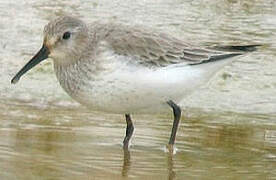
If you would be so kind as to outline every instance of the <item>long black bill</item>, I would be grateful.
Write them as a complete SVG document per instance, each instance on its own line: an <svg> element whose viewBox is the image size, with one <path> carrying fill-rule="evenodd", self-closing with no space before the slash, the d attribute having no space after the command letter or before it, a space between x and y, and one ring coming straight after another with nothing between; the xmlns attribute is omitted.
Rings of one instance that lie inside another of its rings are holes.
<svg viewBox="0 0 276 180"><path fill-rule="evenodd" d="M39 51L25 66L15 75L11 81L12 85L13 84L17 83L20 79L21 76L23 75L32 68L42 61L48 58L49 53L50 53L48 48L44 45L43 45L41 49Z"/></svg>

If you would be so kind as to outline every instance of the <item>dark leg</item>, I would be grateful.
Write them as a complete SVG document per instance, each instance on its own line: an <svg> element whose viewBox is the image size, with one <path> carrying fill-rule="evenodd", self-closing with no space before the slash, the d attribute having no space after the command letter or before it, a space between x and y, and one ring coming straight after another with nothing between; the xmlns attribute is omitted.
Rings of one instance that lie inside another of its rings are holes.
<svg viewBox="0 0 276 180"><path fill-rule="evenodd" d="M171 100L167 102L169 106L173 109L174 119L173 125L171 133L171 136L169 142L169 146L173 146L174 144L177 130L181 115L181 111L180 107Z"/></svg>
<svg viewBox="0 0 276 180"><path fill-rule="evenodd" d="M127 126L126 130L126 134L124 139L123 144L124 149L128 149L129 141L130 140L134 130L133 122L132 124L131 118L129 114L125 114Z"/></svg>

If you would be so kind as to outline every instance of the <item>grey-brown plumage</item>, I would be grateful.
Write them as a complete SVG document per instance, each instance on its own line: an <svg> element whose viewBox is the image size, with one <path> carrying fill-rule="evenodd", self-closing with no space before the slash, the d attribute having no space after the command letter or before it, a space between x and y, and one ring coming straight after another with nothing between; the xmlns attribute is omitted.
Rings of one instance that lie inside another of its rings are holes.
<svg viewBox="0 0 276 180"><path fill-rule="evenodd" d="M102 32L97 35L97 39L106 41L110 48L112 48L117 54L136 57L140 64L152 67L164 67L172 64L185 63L191 65L196 64L200 64L203 62L213 61L217 59L224 59L232 57L256 50L257 45L233 46L214 46L202 48L203 47L196 47L172 36L166 33L158 32L148 29L141 27L135 27L122 24L110 23L103 23L97 22L91 25L91 29L94 29L95 33Z"/></svg>

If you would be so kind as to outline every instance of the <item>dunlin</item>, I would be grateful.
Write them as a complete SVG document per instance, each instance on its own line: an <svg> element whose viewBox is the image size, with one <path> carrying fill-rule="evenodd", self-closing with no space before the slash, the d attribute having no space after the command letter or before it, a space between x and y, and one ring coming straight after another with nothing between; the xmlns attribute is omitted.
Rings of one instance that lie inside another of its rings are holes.
<svg viewBox="0 0 276 180"><path fill-rule="evenodd" d="M205 83L219 70L224 66L230 63L235 57L255 50L256 45L238 46L217 46L201 48L184 42L167 34L154 31L144 28L112 23L108 23L96 22L88 24L76 18L65 16L51 21L45 26L43 46L39 51L14 77L11 82L16 83L22 75L42 61L48 58L53 59L55 72L58 80L63 89L75 100L93 110L114 113L120 113L125 114L126 122L126 134L123 142L124 148L128 148L129 141L133 133L134 128L130 114L137 113L158 112L163 109L172 109L174 118L171 134L168 145L171 149L174 144L177 130L181 115L181 110L178 104L183 98L199 88L199 86Z"/></svg>

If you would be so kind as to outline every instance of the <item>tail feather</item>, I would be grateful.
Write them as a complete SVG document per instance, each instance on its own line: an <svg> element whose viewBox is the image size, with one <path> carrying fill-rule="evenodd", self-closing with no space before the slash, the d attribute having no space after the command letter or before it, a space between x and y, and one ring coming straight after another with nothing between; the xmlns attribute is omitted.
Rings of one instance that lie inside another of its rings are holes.
<svg viewBox="0 0 276 180"><path fill-rule="evenodd" d="M262 45L247 45L243 46L214 46L209 49L212 49L220 52L219 54L215 54L208 57L210 58L200 61L202 62L194 63L189 64L191 65L197 65L209 63L226 59L241 55L242 55L248 52L252 52L257 50L257 46L258 47Z"/></svg>
<svg viewBox="0 0 276 180"><path fill-rule="evenodd" d="M234 46L236 45L232 46L214 46L214 49L218 50L227 51L238 52L236 51L243 52L252 52L257 50L259 48L256 48L263 45L257 44L254 45L242 45L238 46L240 45Z"/></svg>

